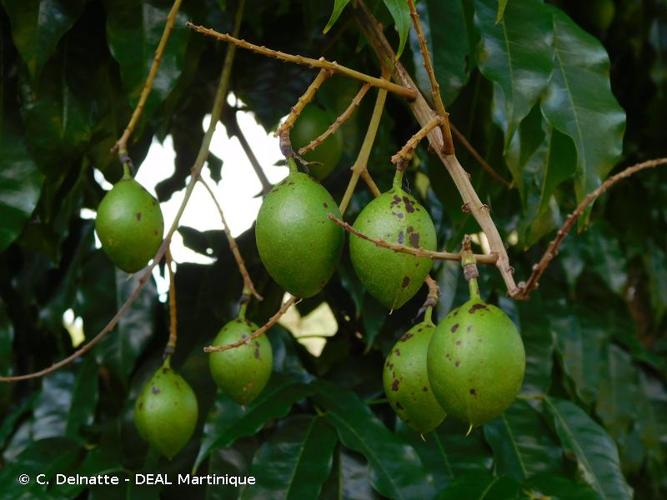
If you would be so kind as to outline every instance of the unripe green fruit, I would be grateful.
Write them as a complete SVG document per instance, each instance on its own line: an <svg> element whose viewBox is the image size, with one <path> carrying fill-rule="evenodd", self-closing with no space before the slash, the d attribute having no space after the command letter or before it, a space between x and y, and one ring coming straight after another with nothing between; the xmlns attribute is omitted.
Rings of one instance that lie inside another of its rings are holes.
<svg viewBox="0 0 667 500"><path fill-rule="evenodd" d="M211 374L215 382L221 390L235 401L244 405L255 399L262 391L270 377L273 363L271 342L263 335L248 343L226 351L210 353L209 363ZM214 340L212 345L221 345L233 343L249 337L258 327L249 321L237 319L225 324Z"/></svg>
<svg viewBox="0 0 667 500"><path fill-rule="evenodd" d="M385 362L383 374L384 390L393 409L406 423L422 434L429 432L437 427L445 417L445 413L433 395L427 373L427 353L430 340L436 327L429 319L416 325L403 335L393 347Z"/></svg>
<svg viewBox="0 0 667 500"><path fill-rule="evenodd" d="M519 332L509 317L499 308L486 304L478 298L473 298L451 312L437 327L429 345L427 361L429 379L434 395L446 413L473 425L480 425L500 415L514 400L522 385L525 368L525 351Z"/></svg>
<svg viewBox="0 0 667 500"><path fill-rule="evenodd" d="M105 252L118 267L130 274L143 268L156 253L162 241L164 225L162 214L157 200L135 180L128 176L120 180L103 198L98 208L95 227Z"/></svg>
<svg viewBox="0 0 667 500"><path fill-rule="evenodd" d="M398 309L417 293L432 266L432 259L397 252L377 246L373 243L351 235L350 242L350 254L352 263L359 278L370 294L391 310ZM436 246L436 231L429 213L410 195L397 186L372 201L360 212L354 224L354 228L370 237L408 246L434 250Z"/></svg>
<svg viewBox="0 0 667 500"><path fill-rule="evenodd" d="M276 186L266 197L260 209L256 224L256 241L260 257L268 272L275 281L293 295L304 298L317 294L325 285L331 277L340 256L344 240L344 231L326 217L331 213L340 218L340 212L334 200L325 188L306 174L294 172Z"/></svg>
<svg viewBox="0 0 667 500"><path fill-rule="evenodd" d="M170 368L167 361L163 366L158 369L142 390L136 402L134 416L134 422L140 434L148 443L170 459L182 449L191 437L196 426L198 415L198 404L194 393L189 385L183 378Z"/></svg>
<svg viewBox="0 0 667 500"><path fill-rule="evenodd" d="M298 117L290 133L290 138L293 150L297 151L325 132L330 125L335 121L336 117L312 104L305 107ZM325 178L333 171L340 160L343 150L343 136L337 131L327 139L314 150L307 153L302 157L309 162L318 162L319 164L310 165L309 169L314 177L321 180Z"/></svg>

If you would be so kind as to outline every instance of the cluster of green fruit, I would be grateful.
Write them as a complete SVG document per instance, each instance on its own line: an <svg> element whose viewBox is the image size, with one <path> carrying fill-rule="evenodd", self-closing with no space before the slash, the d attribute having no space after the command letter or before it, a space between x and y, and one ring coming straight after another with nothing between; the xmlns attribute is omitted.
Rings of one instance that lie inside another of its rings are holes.
<svg viewBox="0 0 667 500"><path fill-rule="evenodd" d="M163 228L163 217L157 200L140 185L126 170L125 175L105 196L99 206L96 221L96 230L104 250L117 266L127 272L135 272L143 268L156 253L162 240ZM190 439L195 429L198 417L198 404L194 392L187 382L171 368L168 356L160 368L155 372L142 389L135 405L134 420L140 435L152 446L170 459L179 452ZM224 393L240 404L245 405L257 397L268 381L273 365L271 344L265 336L250 340L250 336L258 327L245 319L245 309L237 317L225 325L213 341L213 345L222 345L246 341L237 348L211 354L209 359L212 378Z"/></svg>

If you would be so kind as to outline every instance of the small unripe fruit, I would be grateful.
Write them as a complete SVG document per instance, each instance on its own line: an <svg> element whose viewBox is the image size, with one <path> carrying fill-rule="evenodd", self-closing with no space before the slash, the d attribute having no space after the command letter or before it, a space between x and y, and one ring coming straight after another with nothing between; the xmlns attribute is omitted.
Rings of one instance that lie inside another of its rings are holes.
<svg viewBox="0 0 667 500"><path fill-rule="evenodd" d="M305 146L325 132L330 125L335 121L336 117L313 104L309 104L302 110L290 132L290 138L294 152ZM314 177L320 180L324 179L334 170L341 158L343 150L343 137L338 131L329 137L314 150L307 153L302 157L309 162L318 162L308 167Z"/></svg>
<svg viewBox="0 0 667 500"><path fill-rule="evenodd" d="M129 273L133 273L145 267L149 260L154 257L162 241L164 225L162 214L157 200L134 179L128 176L122 179L104 196L98 208L95 226L104 250L116 266Z"/></svg>
<svg viewBox="0 0 667 500"><path fill-rule="evenodd" d="M139 433L148 443L170 459L178 453L190 439L196 426L198 415L198 407L195 395L188 383L170 367L167 361L163 366L158 369L142 390L135 404L134 421Z"/></svg>
<svg viewBox="0 0 667 500"><path fill-rule="evenodd" d="M384 390L392 408L406 423L419 432L424 434L433 430L440 424L445 417L445 413L433 395L427 373L427 351L435 326L430 320L425 320L412 328L401 337L392 349L385 362L383 374Z"/></svg>
<svg viewBox="0 0 667 500"><path fill-rule="evenodd" d="M432 259L399 252L377 246L373 243L352 235L350 239L350 257L355 270L360 280L369 293L389 309L398 309L417 293L432 266ZM354 224L354 228L372 238L384 240L391 243L431 250L436 248L436 230L429 214L414 198L399 187L394 188L371 201L359 214Z"/></svg>
<svg viewBox="0 0 667 500"><path fill-rule="evenodd" d="M246 405L257 397L262 391L270 377L273 364L271 344L264 334L246 344L221 352L214 352L210 354L209 363L211 374L218 387L227 395L239 404ZM254 323L240 319L236 319L226 324L220 331L214 340L213 345L222 345L234 343L247 338L258 328Z"/></svg>
<svg viewBox="0 0 667 500"><path fill-rule="evenodd" d="M332 276L341 253L344 240L344 231L327 217L330 212L340 218L340 212L335 202L327 190L320 184L304 173L293 172L273 189L266 197L260 209L256 224L256 243L261 260L273 279L290 293L298 297L306 298L317 294L325 285Z"/></svg>
<svg viewBox="0 0 667 500"><path fill-rule="evenodd" d="M514 400L522 385L525 368L525 351L519 332L509 317L499 308L486 304L476 296L451 312L437 327L429 345L427 361L429 378L434 395L446 413L474 426L480 425L500 415Z"/></svg>

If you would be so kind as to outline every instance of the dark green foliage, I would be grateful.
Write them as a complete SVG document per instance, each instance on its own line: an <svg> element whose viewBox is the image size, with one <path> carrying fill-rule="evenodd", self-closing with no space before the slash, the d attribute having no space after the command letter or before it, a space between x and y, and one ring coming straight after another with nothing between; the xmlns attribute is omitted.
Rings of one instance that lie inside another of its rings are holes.
<svg viewBox="0 0 667 500"><path fill-rule="evenodd" d="M383 395L382 363L400 335L411 328L426 294L424 288L391 315L369 295L356 276L346 250L324 289L297 306L303 316L326 300L336 317L339 329L316 358L279 325L267 332L273 353L273 374L259 396L244 407L216 390L203 348L237 313L242 281L222 232L178 228L188 248L205 255L212 248L214 264L180 263L176 275L180 341L171 363L196 393L200 414L192 437L171 462L150 452L131 421L142 383L155 371L168 335L168 309L151 280L115 330L82 359L44 378L0 387L0 491L3 498L407 498L449 498L658 499L667 498L667 168L626 179L597 201L561 249L528 302L512 302L494 266L480 266L483 300L504 310L520 330L526 351L525 381L517 400L501 415L463 437L468 427L449 417L424 439L396 417ZM667 114L667 7L659 0L582 2L574 0L445 1L420 0L418 6L450 119L494 168L514 185L509 189L486 174L459 144L456 152L506 242L517 280L525 279L560 224L587 192L623 166L665 154L664 118ZM140 279L118 270L95 244L93 222L81 217L81 209L96 210L104 194L95 178L99 171L113 184L122 176L121 166L110 150L129 119L171 3L165 0L115 1L0 0L0 374L27 373L50 365L74 351L61 317L70 307L81 318L88 342L114 314ZM201 140L203 118L209 113L226 46L190 32L185 20L230 32L237 1L194 0L183 3L152 95L128 148L135 165L140 165L153 138L173 137L177 170L156 188L163 202L184 186ZM279 50L332 60L376 76L379 65L354 22L354 2L248 1L241 37ZM238 50L230 88L271 132L311 81L316 72ZM456 251L464 233L479 232L441 162L422 145L406 172L403 187L433 218L439 248ZM256 476L255 487L144 487L127 484L110 490L71 485L19 485L18 474L79 474L190 473ZM389 159L418 128L404 101L389 95L368 168L382 191L390 190L393 171ZM405 43L401 60L427 95L429 87L404 1L366 2L387 28L385 32L395 49ZM372 88L351 121L342 126L343 157L324 185L338 203L367 127L376 90ZM284 294L261 266L253 228L237 239L264 302L250 302L247 316L261 325L277 310ZM431 272L443 292L433 318L441 318L468 299L459 264L435 263ZM360 85L341 86L342 76L325 81L317 100L339 114ZM372 198L361 182L344 218L352 222ZM211 157L212 175L219 175L220 163Z"/></svg>

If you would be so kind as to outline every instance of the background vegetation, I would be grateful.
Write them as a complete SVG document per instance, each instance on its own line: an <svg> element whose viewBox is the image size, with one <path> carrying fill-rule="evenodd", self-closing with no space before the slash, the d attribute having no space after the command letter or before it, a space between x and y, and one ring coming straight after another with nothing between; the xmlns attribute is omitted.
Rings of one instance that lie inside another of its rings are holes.
<svg viewBox="0 0 667 500"><path fill-rule="evenodd" d="M191 487L196 498L312 498L482 498L630 498L667 498L667 319L667 172L654 170L625 181L596 203L580 234L569 237L528 303L511 301L494 267L481 267L482 296L506 310L520 327L527 350L527 374L521 398L502 416L464 438L465 426L449 420L424 440L400 423L383 398L381 377L384 355L415 318L426 291L390 316L363 291L346 256L323 293L298 305L303 316L326 300L340 325L318 358L311 355L286 329L274 326L268 334L275 352L275 371L265 392L246 409L216 392L202 348L237 311L242 282L222 232L179 228L187 246L204 254L211 247L217 260L213 265L180 264L176 274L180 338L173 364L193 386L200 404L200 422L191 443L171 463L149 452L132 425L131 411L141 384L158 365L168 333L168 311L150 282L116 330L83 359L43 379L0 385L1 490L6 498L73 498L85 492L82 487L19 486L18 474L177 472L252 474L258 479L254 488ZM619 167L665 154L664 118L667 114L667 5L660 0L570 1L509 0L500 24L495 0L420 1L419 6L434 56L435 68L452 121L503 177L513 182L512 189L486 174L459 144L457 153L505 239L518 278L525 278L563 218L583 196ZM142 86L171 4L165 1L1 0L0 15L0 374L25 373L50 365L74 350L61 318L69 307L82 317L88 339L108 321L134 285L94 244L93 221L80 218L81 208L95 209L104 193L92 175L98 168L110 182L120 178L121 166L109 150L123 130ZM201 120L209 112L226 47L187 30L185 20L231 32L235 1L192 0L184 3L129 155L140 165L153 138L172 136L177 155L175 174L157 187L161 201L183 187L202 138ZM332 60L379 75L378 63L356 26L350 4L326 36L321 33L332 11L328 1L249 0L240 34L246 39L281 50ZM314 76L313 71L238 51L230 87L267 130L273 130ZM412 192L427 206L438 228L439 246L455 251L464 233L479 231L438 159L423 147L407 176ZM419 128L403 102L390 95L369 167L382 190L389 187L393 171L388 158ZM251 303L248 316L261 325L278 308L283 294L260 267L251 229L237 240L264 301ZM372 108L368 98L344 130L345 158L324 185L340 200ZM433 273L442 291L437 317L464 300L465 284L457 263L439 263ZM183 489L126 486L90 491L91 498L178 498ZM335 76L317 95L321 104L340 112L357 90L356 83ZM409 35L401 60L428 92L415 37ZM371 2L395 48L400 41L384 3ZM371 196L361 185L345 218L351 221ZM236 165L211 157L208 165L214 177Z"/></svg>

